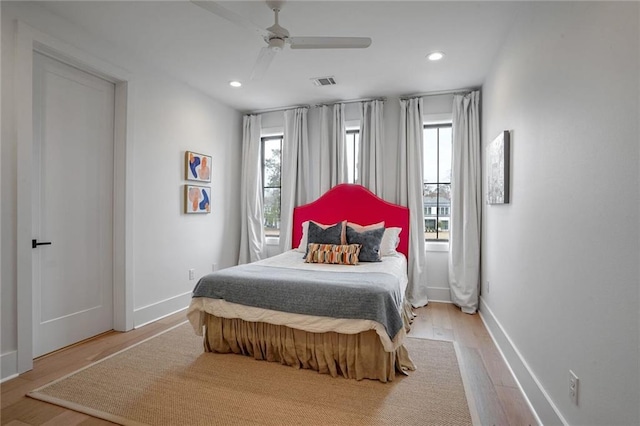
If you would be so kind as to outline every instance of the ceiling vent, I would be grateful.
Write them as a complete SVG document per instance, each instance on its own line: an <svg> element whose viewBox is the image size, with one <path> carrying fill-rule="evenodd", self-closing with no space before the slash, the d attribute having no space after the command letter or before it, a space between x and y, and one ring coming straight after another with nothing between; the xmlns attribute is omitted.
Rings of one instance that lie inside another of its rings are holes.
<svg viewBox="0 0 640 426"><path fill-rule="evenodd" d="M334 77L321 77L317 78L313 78L312 80L316 86L328 86L335 85L337 84Z"/></svg>

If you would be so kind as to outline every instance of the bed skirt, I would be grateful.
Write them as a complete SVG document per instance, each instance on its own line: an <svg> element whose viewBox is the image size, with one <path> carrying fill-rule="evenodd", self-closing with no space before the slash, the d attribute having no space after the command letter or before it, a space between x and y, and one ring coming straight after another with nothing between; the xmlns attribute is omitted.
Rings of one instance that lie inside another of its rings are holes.
<svg viewBox="0 0 640 426"><path fill-rule="evenodd" d="M369 330L355 334L342 334L334 332L314 333L279 325L275 325L262 322L250 322L235 318L231 319L218 317L204 312L204 350L209 352L242 354L260 360L276 362L297 368L311 369L323 374L329 374L334 377L340 376L357 380L372 379L383 382L392 381L397 371L406 374L405 370L416 370L405 347L401 344L394 352L386 352L375 330Z"/></svg>

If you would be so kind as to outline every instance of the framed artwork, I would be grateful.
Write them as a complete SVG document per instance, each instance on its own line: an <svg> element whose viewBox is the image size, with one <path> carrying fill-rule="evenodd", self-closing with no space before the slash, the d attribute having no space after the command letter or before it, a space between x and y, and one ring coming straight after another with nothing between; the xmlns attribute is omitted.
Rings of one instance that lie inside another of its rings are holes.
<svg viewBox="0 0 640 426"><path fill-rule="evenodd" d="M185 213L189 214L196 213L210 213L211 209L211 188L206 186L192 185L185 185Z"/></svg>
<svg viewBox="0 0 640 426"><path fill-rule="evenodd" d="M204 182L211 182L211 163L212 157L210 156L189 151L186 151L185 156L185 179L190 180Z"/></svg>
<svg viewBox="0 0 640 426"><path fill-rule="evenodd" d="M504 204L509 203L510 187L510 135L509 131L503 131L486 147L487 169L487 204Z"/></svg>

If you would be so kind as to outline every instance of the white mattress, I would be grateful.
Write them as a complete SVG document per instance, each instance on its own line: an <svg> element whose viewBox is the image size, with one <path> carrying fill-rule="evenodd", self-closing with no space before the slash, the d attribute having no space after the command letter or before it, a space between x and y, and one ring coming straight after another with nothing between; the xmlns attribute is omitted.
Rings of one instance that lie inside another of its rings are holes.
<svg viewBox="0 0 640 426"><path fill-rule="evenodd" d="M197 334L201 336L205 312L219 317L230 318L237 318L253 322L264 322L279 325L283 325L309 332L320 333L331 331L346 334L354 334L373 329L377 332L386 351L395 351L402 343L405 336L404 328L391 340L383 325L375 321L334 318L290 313L246 306L228 302L220 299L198 298L193 298L187 312L187 316ZM399 278L401 295L404 295L408 281L406 258L401 254L383 257L382 262L364 262L354 266L348 265L314 264L303 262L303 253L293 250L278 255L255 263L263 266L284 267L296 269L334 271L346 273L371 272L380 272L394 275Z"/></svg>

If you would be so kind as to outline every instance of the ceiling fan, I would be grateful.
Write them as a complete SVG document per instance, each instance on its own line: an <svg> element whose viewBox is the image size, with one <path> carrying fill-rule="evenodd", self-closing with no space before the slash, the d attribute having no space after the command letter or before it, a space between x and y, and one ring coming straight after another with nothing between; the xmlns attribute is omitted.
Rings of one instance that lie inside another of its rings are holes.
<svg viewBox="0 0 640 426"><path fill-rule="evenodd" d="M264 75L275 55L287 45L292 49L327 49L350 48L368 48L371 44L371 38L365 37L291 37L288 30L278 24L279 13L285 2L284 0L267 0L266 4L275 14L275 24L265 29L259 28L256 24L213 1L191 0L191 2L217 15L254 32L263 38L267 45L261 49L257 60L253 68L250 79L255 80L259 79Z"/></svg>

